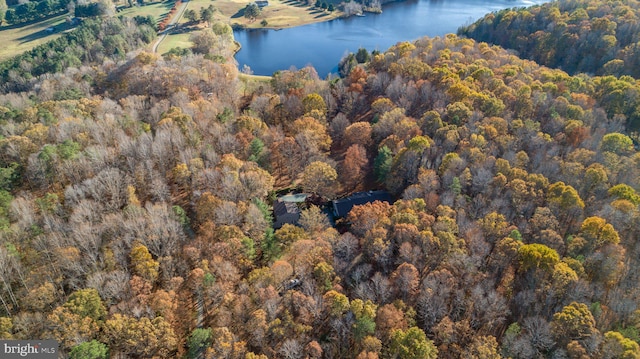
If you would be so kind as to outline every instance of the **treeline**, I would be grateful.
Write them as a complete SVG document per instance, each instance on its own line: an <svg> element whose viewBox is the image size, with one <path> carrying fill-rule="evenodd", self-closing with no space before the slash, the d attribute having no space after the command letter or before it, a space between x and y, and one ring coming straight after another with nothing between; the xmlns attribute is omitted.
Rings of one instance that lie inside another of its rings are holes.
<svg viewBox="0 0 640 359"><path fill-rule="evenodd" d="M518 51L519 55L547 66L560 68L571 74L584 73L600 75L629 75L640 79L640 3L635 0L605 1L579 0L555 1L534 7L517 9L507 9L489 14L471 25L460 29L458 33L475 39L495 44Z"/></svg>
<svg viewBox="0 0 640 359"><path fill-rule="evenodd" d="M6 10L5 17L4 19L9 23L14 24L18 24L43 19L54 14L65 12L70 1L68 0L39 0L37 1L28 1Z"/></svg>
<svg viewBox="0 0 640 359"><path fill-rule="evenodd" d="M229 58L221 62L202 44L231 45L226 26L200 35L193 55L161 57L145 52L34 78L23 91L0 94L0 335L4 338L56 338L72 359L90 351L95 357L282 358L636 358L640 350L640 258L639 254L640 156L628 134L626 111L638 101L637 82L630 78L574 76L520 59L498 47L454 36L400 43L381 53L356 55L344 66L346 78L322 82L312 68L277 72L270 82L248 87ZM307 205L297 224L273 229L271 206L276 188L296 187L329 199L374 187L388 189L398 201L356 206L337 231L319 206Z"/></svg>
<svg viewBox="0 0 640 359"><path fill-rule="evenodd" d="M106 59L118 60L124 58L126 53L151 42L155 39L156 34L153 28L143 23L139 25L136 21L125 17L119 18L111 17L105 18L87 19L75 29L54 40L38 46L20 55L0 63L0 86L4 92L21 90L27 88L29 81L40 75L57 73L69 68L77 67L92 62L101 62Z"/></svg>
<svg viewBox="0 0 640 359"><path fill-rule="evenodd" d="M115 12L115 7L112 2L108 1L101 1L99 2L94 2L86 4L75 4L74 16L82 18L100 16Z"/></svg>

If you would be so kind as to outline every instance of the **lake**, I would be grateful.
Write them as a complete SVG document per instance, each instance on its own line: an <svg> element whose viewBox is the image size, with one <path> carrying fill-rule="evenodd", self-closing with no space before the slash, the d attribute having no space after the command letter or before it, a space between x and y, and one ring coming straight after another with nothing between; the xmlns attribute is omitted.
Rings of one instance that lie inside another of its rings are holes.
<svg viewBox="0 0 640 359"><path fill-rule="evenodd" d="M542 0L408 0L383 5L383 13L379 14L366 13L364 17L353 16L348 18L278 30L234 30L234 37L243 47L235 56L241 69L247 64L256 75L269 75L278 70L286 70L292 67L301 68L308 65L314 66L320 76L324 78L331 72L337 72L337 65L341 58L350 52L355 52L361 47L371 50L384 51L398 42L415 40L424 36L434 37L456 32L460 26L469 24L490 12L506 8L530 6L547 2Z"/></svg>

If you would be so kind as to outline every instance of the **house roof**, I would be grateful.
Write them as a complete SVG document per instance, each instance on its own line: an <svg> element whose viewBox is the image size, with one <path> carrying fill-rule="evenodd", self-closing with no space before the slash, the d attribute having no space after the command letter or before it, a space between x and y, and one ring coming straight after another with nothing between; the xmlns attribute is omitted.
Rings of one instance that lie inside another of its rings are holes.
<svg viewBox="0 0 640 359"><path fill-rule="evenodd" d="M295 202L286 202L281 200L277 200L274 204L274 214L276 218L283 215L288 214L295 214L301 212Z"/></svg>
<svg viewBox="0 0 640 359"><path fill-rule="evenodd" d="M380 190L376 191L361 192L355 193L348 197L341 199L332 201L334 213L335 217L343 217L347 215L352 208L356 205L360 205L377 201L382 201L386 202L391 203L392 201L391 195L385 191Z"/></svg>

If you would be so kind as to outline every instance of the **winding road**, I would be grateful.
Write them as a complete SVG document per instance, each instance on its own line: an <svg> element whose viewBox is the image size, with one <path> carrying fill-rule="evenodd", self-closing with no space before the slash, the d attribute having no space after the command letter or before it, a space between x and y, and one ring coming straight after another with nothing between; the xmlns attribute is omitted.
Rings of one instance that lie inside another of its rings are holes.
<svg viewBox="0 0 640 359"><path fill-rule="evenodd" d="M177 11L174 17L172 18L163 31L159 32L160 37L157 39L152 48L152 52L157 53L158 46L175 27L175 26L181 18L187 8L189 1L184 1L180 3L180 7Z"/></svg>

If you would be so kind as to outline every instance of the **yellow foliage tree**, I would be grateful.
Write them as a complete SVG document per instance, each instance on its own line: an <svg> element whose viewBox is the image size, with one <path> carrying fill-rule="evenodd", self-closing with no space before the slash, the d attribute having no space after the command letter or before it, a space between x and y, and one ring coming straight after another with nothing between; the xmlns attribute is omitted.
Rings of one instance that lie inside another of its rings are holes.
<svg viewBox="0 0 640 359"><path fill-rule="evenodd" d="M158 278L158 273L159 263L153 259L151 254L145 246L141 244L136 244L131 250L130 256L132 269L135 274L153 283Z"/></svg>

